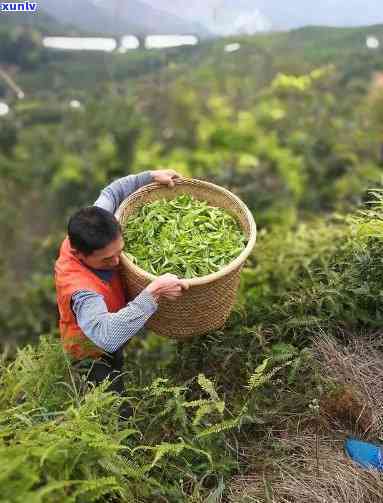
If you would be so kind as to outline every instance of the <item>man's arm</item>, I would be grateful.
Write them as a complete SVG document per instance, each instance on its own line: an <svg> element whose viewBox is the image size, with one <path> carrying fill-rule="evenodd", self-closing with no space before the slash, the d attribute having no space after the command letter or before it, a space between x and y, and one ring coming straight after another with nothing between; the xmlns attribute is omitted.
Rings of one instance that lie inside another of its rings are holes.
<svg viewBox="0 0 383 503"><path fill-rule="evenodd" d="M109 353L113 353L125 345L145 324L152 315L156 312L158 305L153 296L150 292L144 290L123 308L115 313L110 313L105 303L103 296L94 292L82 290L75 293L72 297L72 308L78 324L85 335L99 347Z"/></svg>
<svg viewBox="0 0 383 503"><path fill-rule="evenodd" d="M153 181L152 172L150 171L146 171L139 174L126 176L115 181L102 190L99 197L95 202L94 205L102 208L113 213L115 213L122 202L131 194L141 187L150 183Z"/></svg>

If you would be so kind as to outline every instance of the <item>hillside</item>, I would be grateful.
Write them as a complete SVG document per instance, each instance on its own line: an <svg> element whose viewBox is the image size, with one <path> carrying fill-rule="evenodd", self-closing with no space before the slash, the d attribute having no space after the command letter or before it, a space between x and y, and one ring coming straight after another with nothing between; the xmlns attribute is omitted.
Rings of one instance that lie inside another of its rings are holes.
<svg viewBox="0 0 383 503"><path fill-rule="evenodd" d="M127 80L132 83L145 75L157 75L167 81L176 79L181 75L190 75L191 81L196 81L200 71L202 80L205 72L224 80L228 74L234 75L239 79L251 79L256 87L264 85L279 71L298 73L308 71L319 65L332 63L339 67L347 79L359 77L363 80L371 78L371 73L381 68L381 59L382 47L377 50L369 50L366 46L366 38L372 35L383 41L383 24L364 28L339 28L309 27L282 33L262 34L249 37L238 37L202 43L195 47L156 51L138 50L121 55L96 53L91 54L60 52L45 52L45 63L29 72L20 74L20 82L29 93L45 93L52 89L56 92L81 92L89 87L99 86L112 79L114 83L122 83ZM224 46L233 41L242 43L239 53L224 54ZM95 81L91 76L96 71L98 77ZM49 32L54 31L54 25L49 25ZM89 64L93 68L89 72ZM162 67L162 74L158 73Z"/></svg>
<svg viewBox="0 0 383 503"><path fill-rule="evenodd" d="M68 23L88 32L117 36L123 34L145 35L150 34L183 34L192 33L198 35L205 36L209 34L208 30L197 23L189 22L178 17L153 7L139 0L131 0L127 3L114 0L106 4L88 0L80 0L64 3L58 0L42 0L38 3L43 9L61 23Z"/></svg>
<svg viewBox="0 0 383 503"><path fill-rule="evenodd" d="M383 479L379 471L365 470L344 455L344 439L354 437L379 444L383 436L382 356L383 206L383 90L374 72L383 72L382 48L367 50L366 37L372 35L383 40L383 25L343 29L311 27L291 31L205 41L197 46L161 51L137 51L124 54L53 52L42 48L43 25L24 29L1 25L0 64L26 92L21 100L2 82L0 88L1 100L9 104L9 113L0 117L0 234L5 244L0 255L0 287L4 293L0 307L0 460L3 500L9 503L111 503L271 503L382 503ZM162 337L144 330L134 335L125 350L127 397L123 398L87 384L87 370L79 368L63 353L57 326L57 308L52 270L71 215L79 208L91 205L112 180L161 167L171 167L184 176L211 181L230 190L243 200L257 221L257 245L242 271L236 305L223 328L187 341ZM118 407L127 399L134 413L124 424L118 418ZM225 52L226 45L239 42L238 51ZM41 23L53 23L43 16Z"/></svg>
<svg viewBox="0 0 383 503"><path fill-rule="evenodd" d="M0 27L3 29L10 29L23 26L29 27L45 34L54 34L69 33L70 27L65 25L57 20L46 12L40 9L32 15L4 15L0 16Z"/></svg>

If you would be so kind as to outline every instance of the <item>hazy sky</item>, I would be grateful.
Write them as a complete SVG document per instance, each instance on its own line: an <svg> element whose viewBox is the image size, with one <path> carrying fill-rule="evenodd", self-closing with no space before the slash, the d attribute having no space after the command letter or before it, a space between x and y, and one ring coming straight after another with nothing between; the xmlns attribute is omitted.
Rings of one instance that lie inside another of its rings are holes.
<svg viewBox="0 0 383 503"><path fill-rule="evenodd" d="M274 28L284 28L301 26L309 24L323 24L335 26L344 26L374 24L383 23L383 0L319 0L315 1L311 0L142 0L158 9L162 9L191 20L196 20L208 26L228 26L232 23L240 23L239 17L248 16L250 25L258 22L261 28L263 24L271 23Z"/></svg>
<svg viewBox="0 0 383 503"><path fill-rule="evenodd" d="M123 12L126 19L134 20L134 16L140 15L148 20L152 15L145 12L145 4L156 10L166 11L188 22L197 22L205 27L212 33L227 35L233 33L251 33L268 29L283 30L310 25L345 26L357 26L377 24L383 24L383 0L311 0L112 0L90 0L110 9L112 4L114 12L120 6L121 13ZM161 22L158 17L155 26L159 27ZM178 19L172 18L173 25Z"/></svg>

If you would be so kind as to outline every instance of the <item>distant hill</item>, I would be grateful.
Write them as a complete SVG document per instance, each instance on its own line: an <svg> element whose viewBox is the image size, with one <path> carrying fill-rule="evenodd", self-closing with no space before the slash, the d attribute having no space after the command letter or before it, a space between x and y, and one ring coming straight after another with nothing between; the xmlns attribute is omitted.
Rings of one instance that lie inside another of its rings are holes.
<svg viewBox="0 0 383 503"><path fill-rule="evenodd" d="M84 30L105 34L116 35L131 33L137 35L160 34L195 34L201 36L208 36L210 31L193 21L184 20L172 14L157 9L139 0L131 0L123 2L116 0L103 1L89 0L46 0L39 0L39 6L61 23L68 23Z"/></svg>
<svg viewBox="0 0 383 503"><path fill-rule="evenodd" d="M347 64L346 57L356 62L362 57L366 59L365 63L377 57L382 59L383 47L383 24L375 24L377 25L344 28L315 26L309 26L285 32L279 32L264 34L250 38L265 47L275 50L276 54L282 55L288 57L289 53L296 55L299 54L308 62L316 64L334 63L337 64ZM366 46L366 39L370 36L375 36L380 42L380 47L373 51L369 50Z"/></svg>
<svg viewBox="0 0 383 503"><path fill-rule="evenodd" d="M28 26L33 28L44 34L59 34L70 33L73 28L65 25L40 8L36 13L32 14L21 13L13 14L4 14L0 15L0 27L12 29L12 27L23 26Z"/></svg>
<svg viewBox="0 0 383 503"><path fill-rule="evenodd" d="M307 0L291 0L287 2L282 2L278 0L240 0L250 5L256 5L259 10L271 21L273 29L289 29L311 25L315 25L339 27L346 27L376 24L383 22L383 11L381 2L374 0L322 0L313 4L308 3ZM232 3L236 0L224 0Z"/></svg>
<svg viewBox="0 0 383 503"><path fill-rule="evenodd" d="M238 86L251 85L254 93L268 83L279 72L301 74L319 66L331 63L336 65L344 76L345 82L356 77L361 79L367 86L374 71L383 71L383 24L365 27L353 28L307 27L287 32L273 32L247 36L238 36L204 41L196 46L155 51L138 50L122 54L106 54L99 52L44 51L44 57L38 67L32 71L21 71L18 77L20 86L30 95L45 93L86 93L111 81L122 86L149 77L154 81L162 78L168 82L180 77L199 82L203 85L215 78L218 86L228 77L238 78ZM37 22L46 26L48 30L52 30L52 26L58 26L62 34L64 29L48 16L42 16ZM366 39L370 34L376 37L381 41L380 49L370 50L366 46ZM225 45L232 42L240 42L240 49L233 53L225 53ZM0 15L0 28L4 18Z"/></svg>
<svg viewBox="0 0 383 503"><path fill-rule="evenodd" d="M202 23L211 31L218 34L253 33L264 29L281 30L287 30L310 25L333 26L339 27L369 25L383 22L383 11L381 2L377 0L322 0L313 4L305 0L291 0L287 1L275 0L194 0L188 3L183 0L144 0L155 7L183 17L191 21L198 21Z"/></svg>

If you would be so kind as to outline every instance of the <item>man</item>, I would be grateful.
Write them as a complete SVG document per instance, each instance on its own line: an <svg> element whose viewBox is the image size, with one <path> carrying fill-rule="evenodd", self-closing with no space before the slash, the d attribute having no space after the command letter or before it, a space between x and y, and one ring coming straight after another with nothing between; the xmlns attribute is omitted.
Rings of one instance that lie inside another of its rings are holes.
<svg viewBox="0 0 383 503"><path fill-rule="evenodd" d="M153 181L173 187L175 179L181 177L173 170L156 170L128 176L114 182L103 190L93 206L81 209L70 218L68 226L68 236L61 245L59 257L55 265L55 279L60 320L60 332L64 348L77 366L89 366L88 380L97 385L108 378L112 381L108 390L116 392L123 396L125 391L122 375L123 359L123 348L157 310L159 298L177 299L188 286L185 281L172 274L166 274L159 277L151 283L133 300L127 301L118 267L124 244L119 223L113 215L124 199L139 188ZM126 417L131 414L130 407L120 409L120 415Z"/></svg>

